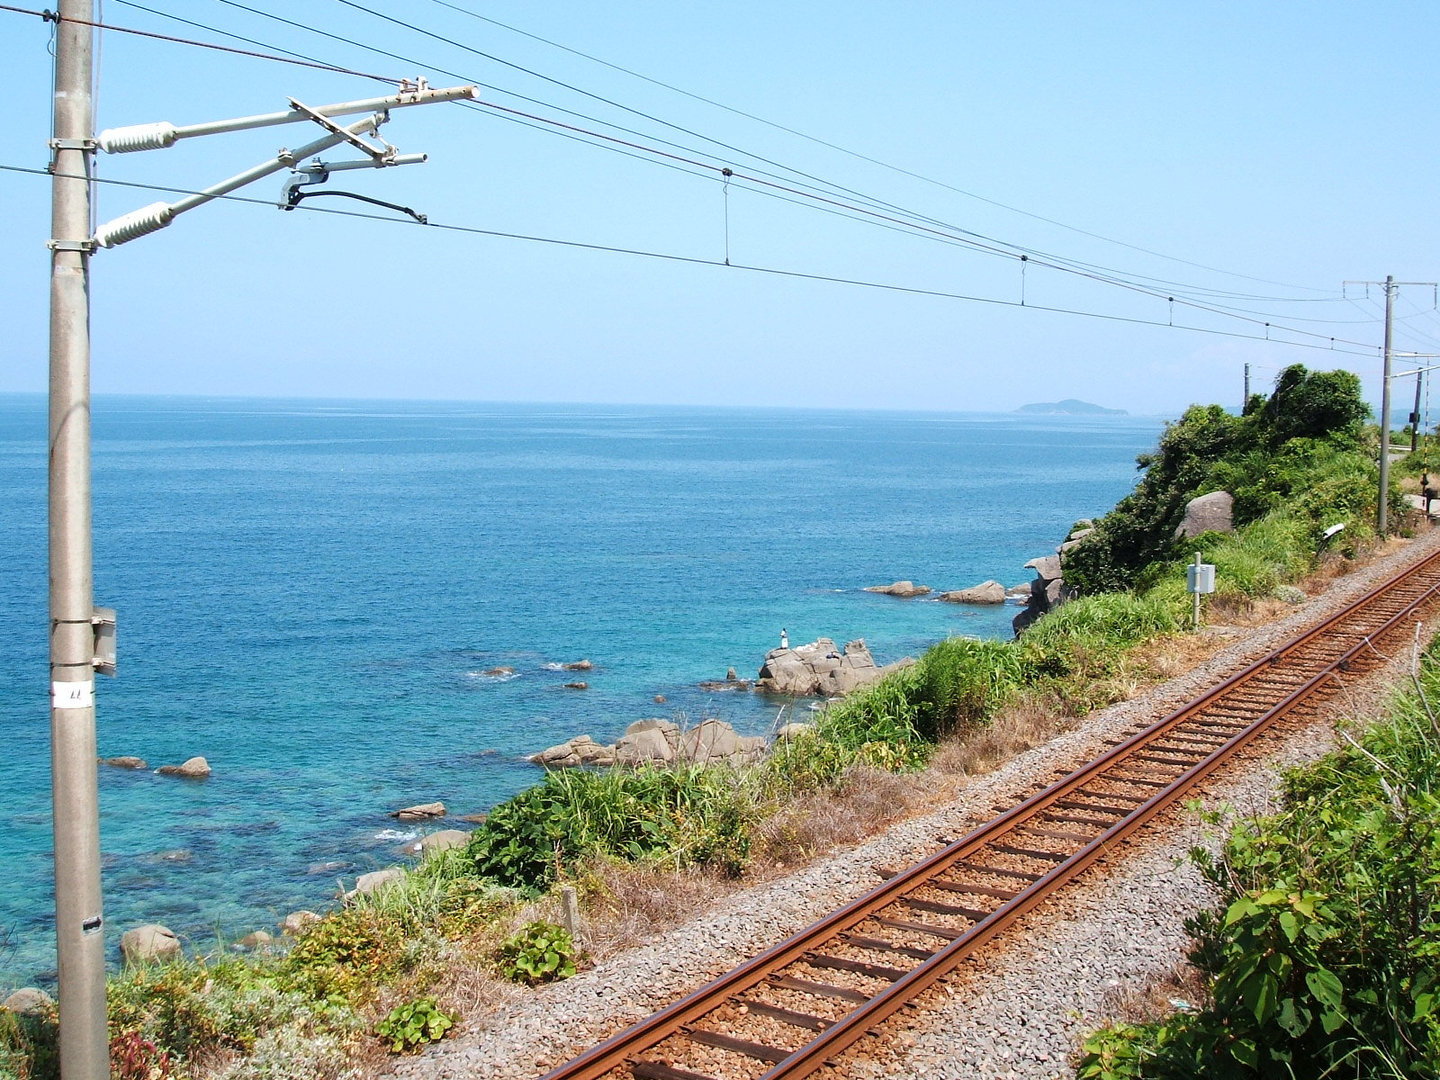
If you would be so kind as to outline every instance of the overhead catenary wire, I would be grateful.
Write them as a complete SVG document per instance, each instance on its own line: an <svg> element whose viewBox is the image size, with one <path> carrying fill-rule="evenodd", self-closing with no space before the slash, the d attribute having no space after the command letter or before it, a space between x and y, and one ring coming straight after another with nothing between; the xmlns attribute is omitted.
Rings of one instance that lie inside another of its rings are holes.
<svg viewBox="0 0 1440 1080"><path fill-rule="evenodd" d="M742 271L780 278L841 285L902 294L1019 309L1023 306L1016 300L757 264L727 263L717 259L500 230L430 220L425 223L359 211L299 205L296 211L361 219L455 233L528 242L698 266ZM1326 345L1303 341L1293 341L1235 330L1165 322L1161 320L1054 305L1025 304L1023 310L1135 325L1171 329L1234 339L1258 341L1310 350L1324 350ZM181 195L201 194L194 189L105 178L92 180L98 184ZM274 208L275 201L231 194L216 196L216 200ZM1328 351L1346 355L1372 357L1378 348L1362 343L1347 343L1359 348L1332 348ZM56 175L47 170L0 163L0 171L46 177ZM1275 327L1286 332L1296 332L1289 328Z"/></svg>
<svg viewBox="0 0 1440 1080"><path fill-rule="evenodd" d="M1215 273L1276 286L1314 292L1331 292L1311 287L1285 283L1226 270L1160 252L1062 222L976 193L863 153L747 111L731 106L525 30L444 0L431 0L437 5L534 40L651 84L854 158L1019 215L1144 254ZM1323 302L1333 298L1327 296L1313 299Z"/></svg>
<svg viewBox="0 0 1440 1080"><path fill-rule="evenodd" d="M918 235L931 231L926 222L933 222L941 233L958 233L959 235L946 235L946 241L971 245L977 250L998 256L1028 260L1034 258L1042 260L1041 264L1053 269L1079 275L1160 298L1163 294L1166 301L1173 305L1178 295L1181 302L1200 309L1220 313L1222 306L1210 298L1216 295L1233 296L1243 295L1164 281L1167 288L1163 293L1138 281L1130 280L1123 274L1073 260L991 238L914 213L903 208L896 208L898 214L915 220L898 220L889 215L881 214L872 207L859 207L844 204L838 200L829 200L834 208L841 208L841 216L855 218L870 214L876 214L879 221L889 220L889 227L897 226L902 230ZM589 93L560 80L555 80L519 65L515 65L447 38L415 27L411 24L383 14L351 0L336 0L341 4L376 16L451 44L486 58L491 59L581 93ZM233 0L219 0L221 3L278 21L282 23L358 47L410 63L420 63L412 58L404 57L390 51L363 44L344 37L301 24ZM527 116L536 123L562 126L574 133L582 133L592 140L615 140L615 136L610 136L600 132L588 131L573 125L564 125L547 117L542 117L516 110L516 115ZM189 25L204 27L205 25L136 3L132 0L116 0L129 6L163 17L175 19ZM802 199L812 199L827 200L825 196L784 184L777 184L777 190L786 191L798 198L784 201L798 201ZM676 126L662 120L594 94L587 95L668 126ZM624 140L616 141L644 154L662 154L666 152ZM718 164L691 160L687 163L695 167L721 173L725 167ZM774 184L775 180L769 180L762 176L745 175L745 179L761 185ZM1262 313L1249 312L1256 316L1252 321L1268 328L1275 318L1265 319ZM856 192L862 200L877 206L893 207L893 205ZM311 60L317 66L351 73L350 69ZM847 191L851 189L812 177L829 188ZM721 146L729 146L683 128L676 128ZM798 175L810 177L807 173L776 163L772 163ZM442 72L464 79L470 79L468 75L439 68ZM482 105L487 108L502 109L507 108L492 102L486 102ZM609 122L587 117L591 121L613 127ZM1289 302L1289 298L1256 298ZM518 96L511 91L499 90L509 96ZM558 108L548 103L537 102L548 108ZM206 28L224 35L228 32ZM1310 321L1305 319L1294 318L1289 321ZM1162 279L1148 279L1138 275L1143 280L1157 281ZM1315 334L1316 339L1323 339L1325 335ZM1350 342L1364 347L1364 343ZM185 39L174 39L183 44ZM1293 332L1300 333L1304 332L1292 328ZM434 66L421 63L426 68ZM572 110L562 110L575 115ZM769 159L756 158L768 162ZM756 155L746 154L750 158Z"/></svg>
<svg viewBox="0 0 1440 1080"><path fill-rule="evenodd" d="M335 2L430 38L662 125L821 185L825 190L841 193L903 216L1009 250L1007 254L1013 258L1023 255L1047 260L1053 268L1069 268L1115 278L1148 280L1165 287L1165 291L1197 300L1208 294L1255 301L1316 302L1338 299L1332 296L1320 298L1293 298L1267 297L1208 288L1135 274L1069 259L1047 252L980 234L900 206L748 151L608 98L473 47L446 35L436 33L405 20L383 13L352 0L335 0ZM466 81L483 82L499 93L577 117L641 138L647 138L675 148L711 156L708 151L689 150L669 140L662 139L591 116L497 86L492 82L416 60L282 17L236 0L217 0L219 3L354 46L427 67ZM725 164L718 161L705 166L718 172ZM778 180L775 174L761 171L762 175ZM598 138L611 137L592 132ZM551 122L537 117L538 122Z"/></svg>
<svg viewBox="0 0 1440 1080"><path fill-rule="evenodd" d="M1032 255L1029 249L984 237L969 231L948 226L933 227L923 223L925 219L917 221L882 213L869 206L859 206L756 175L732 173L754 185L793 196L789 201L813 200L842 215L856 219L870 218L913 235L932 234L951 243L957 243L983 253L1019 260L1026 266L1031 260L1049 269L1072 274L1162 300L1173 306L1178 297L1109 273L1086 269L1084 264L1038 252ZM536 123L583 135L589 139L606 141L624 146L643 154L669 158L697 169L719 174L727 171L727 167L695 159L689 159L654 148L537 115L527 113L491 102L483 102L478 108L508 112ZM1275 317L1266 318L1263 313L1242 314L1217 303L1205 302L1180 294L1178 302L1199 311L1237 319L1264 328L1266 338L1273 327L1292 334L1311 337L1331 347L1338 343L1365 349L1374 348L1367 343L1332 337L1291 326L1281 326ZM381 78L332 64L309 60L296 62L341 73ZM301 25L229 0L219 1L297 26ZM165 17L178 18L127 0L116 1ZM232 50L222 46L225 51L233 51L243 55L257 55L265 59L284 59L262 54L252 54L247 50ZM368 12L372 10L350 0L336 0L342 4ZM167 35L148 35L182 44L192 44L186 39L173 38ZM372 49L336 35L325 34L361 48ZM381 50L373 50L392 56L399 55ZM3 9L15 11L6 5L0 5ZM463 79L468 76L452 73ZM1303 318L1290 321L1310 321ZM180 20L197 26L189 20ZM312 27L301 28L314 31ZM902 209L901 214L910 214Z"/></svg>
<svg viewBox="0 0 1440 1080"><path fill-rule="evenodd" d="M183 38L94 20L76 19L47 10L28 9L0 3L0 11L38 17L48 22L70 21L97 29L242 56L326 71L398 85L403 80L324 63L240 49L215 43Z"/></svg>

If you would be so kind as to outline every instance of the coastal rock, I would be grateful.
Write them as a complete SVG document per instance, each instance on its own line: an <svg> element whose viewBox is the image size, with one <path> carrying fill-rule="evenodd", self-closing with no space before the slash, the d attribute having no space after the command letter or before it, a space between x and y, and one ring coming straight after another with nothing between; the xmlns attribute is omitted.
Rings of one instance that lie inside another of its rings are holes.
<svg viewBox="0 0 1440 1080"><path fill-rule="evenodd" d="M209 776L212 770L203 756L195 756L178 765L167 765L161 766L155 771L161 775L172 775L192 779L202 779Z"/></svg>
<svg viewBox="0 0 1440 1080"><path fill-rule="evenodd" d="M391 867L359 875L354 888L345 894L347 899L359 895L366 895L374 893L388 885L403 880L407 872L401 867Z"/></svg>
<svg viewBox="0 0 1440 1080"><path fill-rule="evenodd" d="M1224 491L1216 491L1190 500L1186 505L1184 516L1174 535L1176 539L1192 538L1208 531L1233 532L1233 495Z"/></svg>
<svg viewBox="0 0 1440 1080"><path fill-rule="evenodd" d="M466 845L469 841L470 835L468 831L453 829L446 829L425 835L421 838L419 845L422 855L427 855Z"/></svg>
<svg viewBox="0 0 1440 1080"><path fill-rule="evenodd" d="M166 927L156 924L149 924L127 931L121 936L120 947L122 955L128 964L137 964L166 960L180 956L182 949L176 935Z"/></svg>
<svg viewBox="0 0 1440 1080"><path fill-rule="evenodd" d="M793 696L841 696L878 679L883 674L861 639L847 643L842 654L833 639L821 638L814 642L794 648L780 648L767 653L756 682L756 689L763 692Z"/></svg>
<svg viewBox="0 0 1440 1080"><path fill-rule="evenodd" d="M237 944L248 950L264 950L270 948L274 942L274 938L268 931L258 930L241 937Z"/></svg>
<svg viewBox="0 0 1440 1080"><path fill-rule="evenodd" d="M1038 577L1047 581L1062 578L1062 566L1059 554L1038 557L1030 560L1024 564L1025 569L1033 569Z"/></svg>
<svg viewBox="0 0 1440 1080"><path fill-rule="evenodd" d="M752 686L749 681L727 676L726 680L719 680L705 681L698 684L700 689L712 692L728 692L749 690Z"/></svg>
<svg viewBox="0 0 1440 1080"><path fill-rule="evenodd" d="M528 757L528 761L547 767L565 768L586 765L606 766L615 763L615 748L599 744L589 735L581 735Z"/></svg>
<svg viewBox="0 0 1440 1080"><path fill-rule="evenodd" d="M660 726L660 721L642 721L637 724L646 724L654 726L639 727L634 724L614 746L614 760L618 765L634 766L646 763L667 763L675 759L676 747L667 736L666 730Z"/></svg>
<svg viewBox="0 0 1440 1080"><path fill-rule="evenodd" d="M1032 591L1030 582L1025 582L1009 587L1006 591L1007 598L1017 600L1023 603L1028 601Z"/></svg>
<svg viewBox="0 0 1440 1080"><path fill-rule="evenodd" d="M741 743L738 735L730 724L714 719L706 719L701 724L684 732L680 737L679 756L687 761L702 764L737 757L741 751Z"/></svg>
<svg viewBox="0 0 1440 1080"><path fill-rule="evenodd" d="M56 1006L54 1000L44 991L34 987L23 987L10 994L0 1006L19 1016L44 1016Z"/></svg>
<svg viewBox="0 0 1440 1080"><path fill-rule="evenodd" d="M780 727L775 734L776 742L787 741L798 737L814 729L812 724L800 722L791 722Z"/></svg>
<svg viewBox="0 0 1440 1080"><path fill-rule="evenodd" d="M280 922L279 926L283 935L291 937L298 937L311 925L319 921L322 917L313 911L305 910L300 910L289 914Z"/></svg>
<svg viewBox="0 0 1440 1080"><path fill-rule="evenodd" d="M503 677L510 676L515 674L515 668L508 666L498 666L487 670L482 674L488 677Z"/></svg>
<svg viewBox="0 0 1440 1080"><path fill-rule="evenodd" d="M107 758L100 758L98 763L120 769L143 770L148 768L148 764L143 758L132 756L119 756Z"/></svg>
<svg viewBox="0 0 1440 1080"><path fill-rule="evenodd" d="M563 670L572 671L588 671L593 669L593 663L588 659L583 659L575 662L565 663L561 665Z"/></svg>
<svg viewBox="0 0 1440 1080"><path fill-rule="evenodd" d="M391 816L403 821L423 820L445 816L446 808L442 801L413 805L390 813Z"/></svg>
<svg viewBox="0 0 1440 1080"><path fill-rule="evenodd" d="M577 681L564 684L565 689L580 690L588 690L588 683L583 681Z"/></svg>
<svg viewBox="0 0 1440 1080"><path fill-rule="evenodd" d="M916 596L926 595L932 591L929 586L917 585L913 582L908 580L901 580L888 585L881 585L865 587L864 591L904 598L912 598Z"/></svg>
<svg viewBox="0 0 1440 1080"><path fill-rule="evenodd" d="M1005 586L992 579L968 588L941 593L940 599L944 602L992 605L1004 603L1006 596Z"/></svg>

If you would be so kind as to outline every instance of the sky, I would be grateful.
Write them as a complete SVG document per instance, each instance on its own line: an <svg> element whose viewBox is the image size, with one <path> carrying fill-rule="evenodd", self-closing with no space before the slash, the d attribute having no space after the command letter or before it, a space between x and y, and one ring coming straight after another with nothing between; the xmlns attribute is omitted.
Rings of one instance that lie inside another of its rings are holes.
<svg viewBox="0 0 1440 1080"><path fill-rule="evenodd" d="M336 197L278 210L279 175L236 193L264 203L212 202L92 260L93 390L103 393L1008 411L1024 403L1073 397L1140 414L1174 415L1193 401L1239 405L1245 363L1260 390L1287 364L1355 370L1378 402L1384 290L1362 282L1405 281L1396 296L1396 350L1439 354L1440 217L1434 209L1440 8L1431 2L943 3L784 0L719 5L637 0L528 4L512 0L103 1L102 22L265 53L293 53L368 75L478 85L483 105L440 104L394 111L381 137L426 164L333 175L327 186L413 207L433 224ZM45 168L52 78L48 25L34 16L0 12L0 54L13 96L0 163L0 286L7 330L0 338L0 392L43 392L47 378L49 184ZM185 124L389 94L385 82L104 30L100 42L96 129L163 120ZM97 157L97 219L102 222L169 195L107 182L201 189L315 137L307 124L184 140L170 149ZM1395 383L1398 401L1415 393L1409 378Z"/></svg>

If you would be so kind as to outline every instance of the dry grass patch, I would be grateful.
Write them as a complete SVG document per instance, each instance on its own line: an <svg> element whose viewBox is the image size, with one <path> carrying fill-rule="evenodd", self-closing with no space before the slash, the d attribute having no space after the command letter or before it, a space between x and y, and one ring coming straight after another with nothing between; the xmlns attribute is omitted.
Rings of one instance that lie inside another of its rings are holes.
<svg viewBox="0 0 1440 1080"><path fill-rule="evenodd" d="M580 875L581 913L581 945L594 960L615 952L648 943L662 933L683 923L742 887L738 880L697 868L669 870L638 864L596 859L586 864Z"/></svg>
<svg viewBox="0 0 1440 1080"><path fill-rule="evenodd" d="M1160 637L1138 646L1131 655L1136 668L1153 681L1165 681L1187 673L1212 658L1222 648L1231 643L1228 637L1203 632L1199 634L1179 634Z"/></svg>
<svg viewBox="0 0 1440 1080"><path fill-rule="evenodd" d="M987 725L966 735L942 743L931 758L930 771L943 776L968 776L991 772L1023 752L1048 742L1071 725L1054 703L1035 696L1021 696L1006 704Z"/></svg>
<svg viewBox="0 0 1440 1080"><path fill-rule="evenodd" d="M1169 970L1150 979L1140 986L1120 986L1109 991L1101 1001L1101 1015L1106 1018L1104 1023L1152 1023L1166 1018L1180 1009L1196 1009L1208 1005L1209 997L1204 978L1198 970L1187 962L1181 961Z"/></svg>

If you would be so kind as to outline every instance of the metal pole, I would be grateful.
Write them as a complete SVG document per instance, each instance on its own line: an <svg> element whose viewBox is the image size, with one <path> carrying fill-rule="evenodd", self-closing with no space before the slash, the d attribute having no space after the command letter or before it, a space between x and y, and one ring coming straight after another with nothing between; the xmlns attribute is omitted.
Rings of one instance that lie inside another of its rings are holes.
<svg viewBox="0 0 1440 1080"><path fill-rule="evenodd" d="M1411 417L1412 434L1411 439L1411 453L1415 453L1418 447L1418 437L1420 422L1421 394L1424 375L1422 371L1416 371L1415 399Z"/></svg>
<svg viewBox="0 0 1440 1080"><path fill-rule="evenodd" d="M49 512L51 732L61 1071L64 1080L108 1080L109 1068L106 1022L105 945L102 919L94 684L93 592L91 523L88 251L90 230L90 160L93 123L91 94L93 0L60 0L55 39L55 62L49 410Z"/></svg>
<svg viewBox="0 0 1440 1080"><path fill-rule="evenodd" d="M1388 497L1390 432L1392 320L1394 288L1393 275L1388 275L1385 284L1385 320L1380 435L1378 531L1382 539L1388 534Z"/></svg>
<svg viewBox="0 0 1440 1080"><path fill-rule="evenodd" d="M1201 552L1196 550L1194 560L1196 583L1193 602L1193 627L1197 632L1200 626L1201 606L1201 595L1199 589L1199 569L1202 564L1202 557Z"/></svg>
<svg viewBox="0 0 1440 1080"><path fill-rule="evenodd" d="M1250 363L1244 363L1242 409L1242 415L1248 407L1250 398Z"/></svg>

